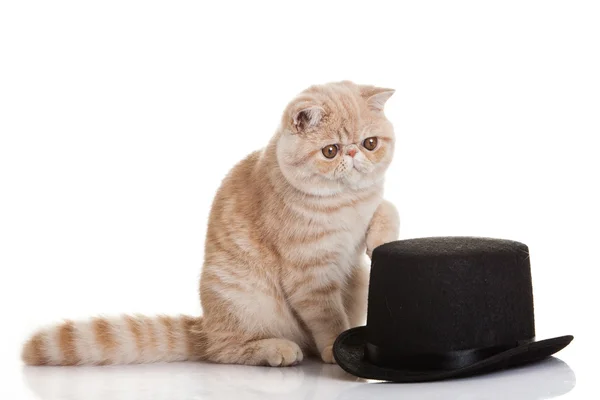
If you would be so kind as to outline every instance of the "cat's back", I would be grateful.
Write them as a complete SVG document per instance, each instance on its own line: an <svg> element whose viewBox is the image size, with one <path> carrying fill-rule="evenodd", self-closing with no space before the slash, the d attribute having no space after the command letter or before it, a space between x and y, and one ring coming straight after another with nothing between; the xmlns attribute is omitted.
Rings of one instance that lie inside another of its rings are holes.
<svg viewBox="0 0 600 400"><path fill-rule="evenodd" d="M226 213L246 211L248 203L259 201L256 187L257 183L254 178L254 172L262 153L260 150L251 153L235 165L228 173L222 181L213 201L209 223L209 230L212 219L222 216Z"/></svg>
<svg viewBox="0 0 600 400"><path fill-rule="evenodd" d="M246 252L252 249L260 219L260 207L263 202L264 183L261 175L256 172L257 166L264 151L260 150L252 153L235 165L223 180L214 198L209 218L206 240L205 252L207 259L218 250L221 254L224 250L233 255L242 251Z"/></svg>
<svg viewBox="0 0 600 400"><path fill-rule="evenodd" d="M262 149L251 153L235 165L228 173L222 181L214 200L213 209L222 199L231 199L237 196L247 196L251 191L249 186L252 182L255 169L263 152Z"/></svg>

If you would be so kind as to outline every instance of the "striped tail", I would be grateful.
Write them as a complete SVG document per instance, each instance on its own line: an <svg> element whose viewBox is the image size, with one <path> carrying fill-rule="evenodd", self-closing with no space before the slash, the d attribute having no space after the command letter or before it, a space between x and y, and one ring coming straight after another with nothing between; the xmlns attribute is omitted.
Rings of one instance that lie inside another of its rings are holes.
<svg viewBox="0 0 600 400"><path fill-rule="evenodd" d="M22 358L26 365L102 365L182 361L197 359L194 355L195 337L200 328L201 318L185 316L172 317L160 316L152 318L141 316L131 316L126 315L116 318L96 318L86 321L69 321L37 331L23 346Z"/></svg>

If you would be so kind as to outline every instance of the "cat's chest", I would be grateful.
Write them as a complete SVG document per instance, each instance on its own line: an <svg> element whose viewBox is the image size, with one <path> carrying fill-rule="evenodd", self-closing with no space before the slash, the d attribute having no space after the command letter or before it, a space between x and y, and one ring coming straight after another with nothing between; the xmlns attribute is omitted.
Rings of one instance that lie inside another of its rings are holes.
<svg viewBox="0 0 600 400"><path fill-rule="evenodd" d="M378 202L370 202L355 205L351 207L346 207L335 212L328 216L328 225L333 226L341 231L346 231L358 236L363 236L366 231L374 213L378 205Z"/></svg>
<svg viewBox="0 0 600 400"><path fill-rule="evenodd" d="M315 260L331 260L336 264L348 264L364 244L367 229L374 213L381 201L380 196L362 201L348 202L339 206L328 206L314 207L310 205L294 206L294 213L293 224L283 229L284 240L280 249L291 260L304 261L311 263Z"/></svg>

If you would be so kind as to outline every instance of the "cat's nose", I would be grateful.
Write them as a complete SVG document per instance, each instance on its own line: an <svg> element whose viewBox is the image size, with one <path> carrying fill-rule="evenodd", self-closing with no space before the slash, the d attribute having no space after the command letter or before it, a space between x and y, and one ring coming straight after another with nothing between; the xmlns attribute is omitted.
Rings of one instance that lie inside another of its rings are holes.
<svg viewBox="0 0 600 400"><path fill-rule="evenodd" d="M352 148L348 149L346 153L350 156L353 157L355 156L357 152L356 148Z"/></svg>

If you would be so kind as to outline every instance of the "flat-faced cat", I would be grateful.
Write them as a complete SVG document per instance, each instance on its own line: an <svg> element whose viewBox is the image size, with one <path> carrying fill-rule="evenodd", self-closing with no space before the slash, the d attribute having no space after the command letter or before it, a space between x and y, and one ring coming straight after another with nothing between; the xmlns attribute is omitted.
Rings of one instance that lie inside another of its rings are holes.
<svg viewBox="0 0 600 400"><path fill-rule="evenodd" d="M67 322L37 331L25 344L22 357L27 365L53 365L141 363L160 361L201 360L217 362L256 365L285 366L299 363L306 354L315 354L325 362L333 363L332 344L341 331L364 323L368 280L367 257L376 246L398 239L399 220L394 205L382 199L384 176L394 154L394 131L383 112L384 104L395 91L346 81L310 87L291 101L285 110L278 130L265 148L252 154L235 166L224 180L213 202L206 236L204 264L200 284L203 317L159 317L127 316Z"/></svg>

